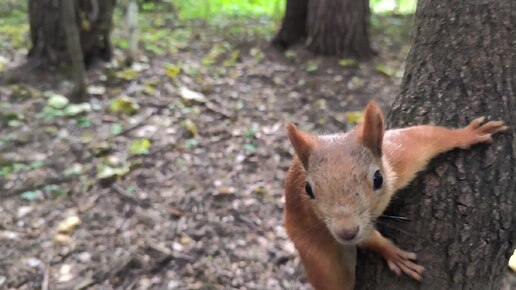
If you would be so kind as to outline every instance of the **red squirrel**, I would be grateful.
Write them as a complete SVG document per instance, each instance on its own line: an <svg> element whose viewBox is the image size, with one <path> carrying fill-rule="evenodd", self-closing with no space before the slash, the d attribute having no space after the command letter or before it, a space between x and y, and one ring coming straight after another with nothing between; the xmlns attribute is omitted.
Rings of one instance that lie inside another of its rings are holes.
<svg viewBox="0 0 516 290"><path fill-rule="evenodd" d="M300 130L292 123L287 124L288 136L296 154L293 159L285 181L285 225L287 233L299 253L309 281L316 290L353 290L355 282L356 245L378 252L385 259L390 269L398 275L403 273L420 282L424 268L416 263L416 254L402 250L375 230L375 221L387 207L394 193L408 185L434 156L455 148L467 149L473 144L491 141L491 135L508 130L503 121L491 121L483 124L484 117L474 119L468 126L457 129L426 125L384 131L384 119L381 111L375 102L371 100L364 111L364 121L349 132L329 135L314 136Z"/></svg>

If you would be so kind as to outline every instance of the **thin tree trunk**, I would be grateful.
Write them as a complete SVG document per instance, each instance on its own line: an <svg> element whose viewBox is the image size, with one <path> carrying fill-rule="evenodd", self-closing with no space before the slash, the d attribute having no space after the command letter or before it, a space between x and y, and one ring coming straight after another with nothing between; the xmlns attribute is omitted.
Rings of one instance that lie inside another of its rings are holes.
<svg viewBox="0 0 516 290"><path fill-rule="evenodd" d="M310 0L308 7L307 32L307 39L306 43L309 49L316 54L333 56L354 57L365 59L370 58L374 53L370 45L369 32L369 20L370 12L368 0Z"/></svg>
<svg viewBox="0 0 516 290"><path fill-rule="evenodd" d="M273 44L283 49L285 49L294 44L302 40L306 37L306 25L308 9L308 0L287 0L286 5L286 9L285 13L280 30L273 40Z"/></svg>
<svg viewBox="0 0 516 290"><path fill-rule="evenodd" d="M128 38L129 47L126 62L127 65L131 65L136 59L138 52L138 7L136 2L129 2L127 9L127 14Z"/></svg>
<svg viewBox="0 0 516 290"><path fill-rule="evenodd" d="M509 252L514 246L514 233L516 185L516 136L513 132L516 120L515 65L514 0L477 0L469 1L453 0L443 1L420 0L416 14L416 34L413 47L407 59L406 71L402 82L401 91L393 105L387 120L391 127L398 127L429 122L441 125L456 127L465 125L474 118L483 115L491 119L502 119L512 127L510 132L495 137L492 146L478 145L467 151L453 151L437 158L421 176L407 189L399 193L391 207L391 213L410 218L409 222L386 226L399 248L417 252L420 264L426 267L423 283L418 283L406 278L397 278L379 257L367 252L360 253L357 271L357 289L429 289L500 289L503 277L506 271ZM402 229L398 232L392 230L393 226Z"/></svg>
<svg viewBox="0 0 516 290"><path fill-rule="evenodd" d="M74 1L72 0L61 0L62 10L62 23L65 30L68 53L71 59L74 84L75 85L72 100L79 103L83 101L86 94L86 76L82 52L79 35L79 31L76 25Z"/></svg>
<svg viewBox="0 0 516 290"><path fill-rule="evenodd" d="M32 46L29 52L29 58L43 60L52 64L57 64L71 59L62 56L67 54L67 50L65 34L64 28L61 24L61 0L29 0L28 4L29 12L29 17ZM116 0L74 0L74 2L79 9L76 12L76 24L80 32L80 38L81 48L84 55L84 59L86 63L98 57L106 60L110 59L112 52L112 47L110 41L110 33L112 29L112 18Z"/></svg>

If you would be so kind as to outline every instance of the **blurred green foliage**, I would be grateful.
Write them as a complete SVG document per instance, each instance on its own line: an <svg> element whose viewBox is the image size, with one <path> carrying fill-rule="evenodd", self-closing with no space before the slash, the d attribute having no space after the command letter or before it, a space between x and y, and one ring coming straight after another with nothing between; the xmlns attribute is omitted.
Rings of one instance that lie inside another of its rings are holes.
<svg viewBox="0 0 516 290"><path fill-rule="evenodd" d="M167 4L171 5L177 9L178 14L181 19L203 19L211 22L219 20L226 17L252 17L250 18L265 17L272 18L276 20L281 19L283 16L287 0L163 0L159 1L139 0L139 3L143 10L154 10L158 5ZM370 6L373 13L382 14L387 14L391 13L400 14L410 14L415 12L417 0L370 0ZM124 0L124 2L130 2L130 0Z"/></svg>
<svg viewBox="0 0 516 290"><path fill-rule="evenodd" d="M168 0L178 8L181 18L191 19L192 18L201 18L208 19L215 16L240 16L253 17L268 16L276 19L282 17L284 13L286 0L195 0ZM410 14L415 12L417 0L370 0L370 6L373 12L381 14L387 13Z"/></svg>

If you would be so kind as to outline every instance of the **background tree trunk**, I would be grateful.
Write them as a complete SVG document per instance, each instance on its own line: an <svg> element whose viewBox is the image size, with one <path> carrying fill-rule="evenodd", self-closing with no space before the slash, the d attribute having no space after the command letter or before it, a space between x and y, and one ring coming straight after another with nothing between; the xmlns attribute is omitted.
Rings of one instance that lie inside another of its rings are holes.
<svg viewBox="0 0 516 290"><path fill-rule="evenodd" d="M67 54L67 48L65 40L65 33L61 17L61 5L59 0L29 0L29 17L32 46L29 52L29 58L41 59L54 64L60 63L63 60L70 60L62 57ZM74 0L76 7L76 12L77 26L80 32L80 39L82 51L86 62L98 57L109 60L112 54L112 49L110 41L110 33L112 29L112 18L116 0Z"/></svg>
<svg viewBox="0 0 516 290"><path fill-rule="evenodd" d="M438 1L420 0L416 14L416 34L414 44L408 58L400 93L393 105L388 117L388 123L392 128L423 123L431 123L455 127L465 125L475 117L484 115L491 119L500 119L506 121L510 127L510 132L495 137L492 146L478 145L467 151L455 151L442 155L432 162L426 172L407 189L399 193L391 207L391 212L410 218L410 222L393 226L402 228L403 232L390 232L398 245L403 249L417 252L421 264L426 267L424 282L420 284L405 277L397 278L377 255L366 252L360 253L356 289L487 289L500 289L503 276L507 270L508 253L514 246L514 236L516 172L516 138L514 132L516 117L515 75L514 24L514 0Z"/></svg>
<svg viewBox="0 0 516 290"><path fill-rule="evenodd" d="M306 37L306 26L308 7L308 0L287 0L285 13L280 30L273 40L273 44L283 49L285 49L294 44L302 40Z"/></svg>
<svg viewBox="0 0 516 290"><path fill-rule="evenodd" d="M369 20L370 12L368 0L310 0L308 7L307 32L307 47L314 53L322 55L350 57L349 56L366 59L373 55L373 50L371 49L369 37Z"/></svg>
<svg viewBox="0 0 516 290"><path fill-rule="evenodd" d="M74 83L74 91L72 100L78 103L83 101L86 94L86 76L85 69L79 36L79 32L76 24L75 9L73 0L61 0L62 12L62 22L65 30L68 53L71 59Z"/></svg>

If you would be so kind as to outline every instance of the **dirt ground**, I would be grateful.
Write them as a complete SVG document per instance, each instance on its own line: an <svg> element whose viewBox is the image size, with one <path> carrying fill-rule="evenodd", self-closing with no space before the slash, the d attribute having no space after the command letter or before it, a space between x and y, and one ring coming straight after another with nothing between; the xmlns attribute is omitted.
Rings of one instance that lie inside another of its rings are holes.
<svg viewBox="0 0 516 290"><path fill-rule="evenodd" d="M0 102L4 103L3 112L20 112L18 124L1 121L0 166L9 167L12 172L0 174L0 289L309 289L299 262L282 226L283 180L293 152L289 145L284 128L286 120L294 120L304 129L314 132L331 132L351 128L354 115L347 113L361 110L368 100L375 98L386 110L396 93L409 43L409 20L395 20L391 25L402 32L392 36L387 28L381 33L374 31L373 40L379 55L371 61L353 66L332 58L316 58L300 47L284 53L273 50L266 39L258 38L245 42L228 40L214 33L209 37L195 36L173 54L144 54L130 71L115 63L96 65L88 71L89 82L93 86L90 104L92 110L73 117L51 115L48 111L49 91L64 94L69 88L66 77L56 72L42 72L35 69L20 82L3 83L0 87ZM139 107L133 115L110 111L110 102L122 96L131 97ZM149 140L148 152L130 153L131 141ZM123 169L118 178L104 178L100 176L107 163L111 169ZM223 43L222 52L209 63L206 59L217 43ZM122 60L119 49L116 59Z"/></svg>

